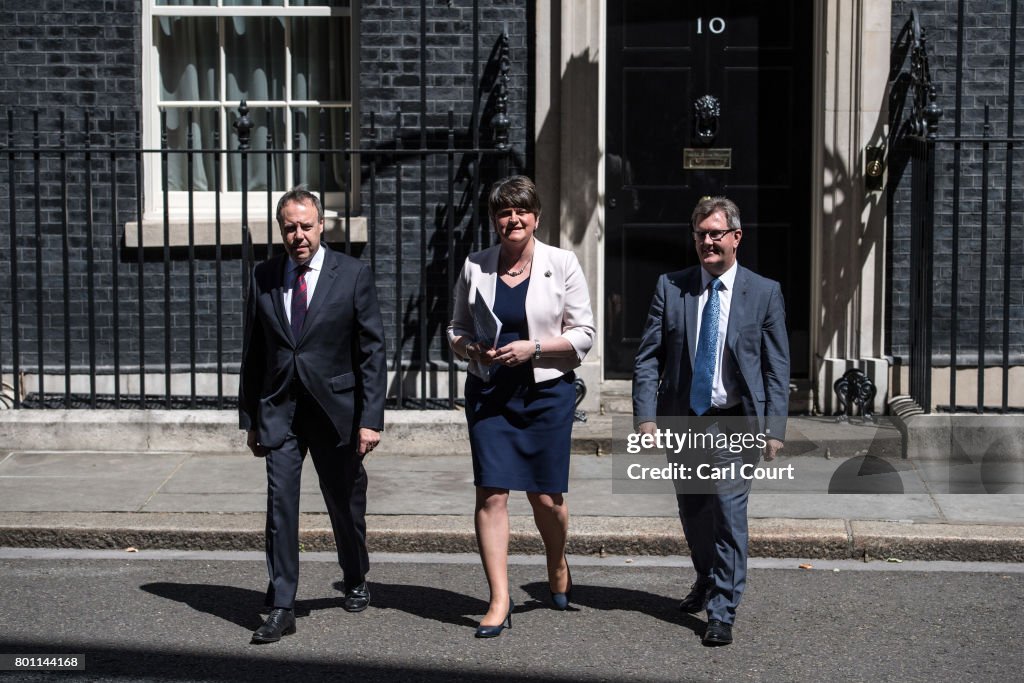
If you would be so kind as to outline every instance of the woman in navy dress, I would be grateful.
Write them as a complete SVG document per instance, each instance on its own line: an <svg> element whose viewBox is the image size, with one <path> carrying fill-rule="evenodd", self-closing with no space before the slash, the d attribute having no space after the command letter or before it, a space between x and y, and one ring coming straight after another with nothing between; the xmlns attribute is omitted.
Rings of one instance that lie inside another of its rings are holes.
<svg viewBox="0 0 1024 683"><path fill-rule="evenodd" d="M489 193L488 211L500 243L468 257L454 291L455 316L448 330L452 350L470 361L465 393L476 490L476 529L482 561L490 589L490 605L475 635L490 638L510 626L513 603L510 597L507 572L509 525L507 503L510 490L525 491L545 547L552 604L557 609L566 609L570 598L571 577L565 555L568 522L567 493L571 430L575 404L574 371L592 346L595 330L586 281L574 252L548 246L534 238L542 209L533 182L524 176L515 176L496 182ZM491 312L501 323L499 336L494 338Z"/></svg>

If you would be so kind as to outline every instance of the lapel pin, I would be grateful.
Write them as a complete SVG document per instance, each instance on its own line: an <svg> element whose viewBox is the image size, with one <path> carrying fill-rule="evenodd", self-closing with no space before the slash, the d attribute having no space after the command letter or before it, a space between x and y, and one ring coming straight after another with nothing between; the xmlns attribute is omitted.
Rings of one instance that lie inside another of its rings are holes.
<svg viewBox="0 0 1024 683"><path fill-rule="evenodd" d="M544 273L545 277L550 277L552 276L552 272L549 270Z"/></svg>

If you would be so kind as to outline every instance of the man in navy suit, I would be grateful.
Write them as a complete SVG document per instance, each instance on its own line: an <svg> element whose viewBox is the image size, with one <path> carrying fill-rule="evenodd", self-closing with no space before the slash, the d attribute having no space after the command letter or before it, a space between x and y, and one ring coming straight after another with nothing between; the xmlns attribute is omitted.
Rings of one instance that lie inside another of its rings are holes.
<svg viewBox="0 0 1024 683"><path fill-rule="evenodd" d="M275 642L295 631L294 605L299 571L298 517L301 468L307 451L311 454L332 525L345 585L344 609L354 613L366 609L371 597L365 579L369 567L365 536L367 478L361 459L379 443L386 391L386 365L383 329L372 274L362 262L323 246L324 212L318 197L303 189L288 191L279 202L276 214L286 252L255 267L248 292L240 385L240 428L248 431L248 445L254 456L265 458L268 479L266 549L269 582L264 605L271 610L265 622L253 635L253 643Z"/></svg>
<svg viewBox="0 0 1024 683"><path fill-rule="evenodd" d="M633 390L634 414L640 433L655 433L658 419L702 416L725 425L748 424L763 436L765 461L774 460L783 443L788 412L789 356L783 299L779 284L738 265L737 252L742 236L739 208L725 197L704 197L695 207L691 220L699 265L659 277L635 363ZM714 484L712 493L687 490L677 496L679 513L698 579L679 607L689 614L707 609L708 625L703 639L706 646L732 643L732 624L745 584L747 552L747 502L751 480L739 478ZM731 454L721 450L706 454L713 460L730 461Z"/></svg>

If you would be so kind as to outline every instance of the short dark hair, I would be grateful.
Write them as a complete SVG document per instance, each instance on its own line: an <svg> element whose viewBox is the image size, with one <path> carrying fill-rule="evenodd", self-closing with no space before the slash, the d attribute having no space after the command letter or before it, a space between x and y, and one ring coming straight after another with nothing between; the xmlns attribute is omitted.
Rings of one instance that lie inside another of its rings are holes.
<svg viewBox="0 0 1024 683"><path fill-rule="evenodd" d="M514 175L499 180L492 185L488 195L488 211L492 222L499 211L509 208L519 208L528 210L539 216L541 211L541 203L535 185L531 179L523 175Z"/></svg>
<svg viewBox="0 0 1024 683"><path fill-rule="evenodd" d="M740 214L738 206L731 200L723 196L706 196L699 200L691 216L691 224L694 229L709 216L719 211L724 213L727 225L730 229L737 230L741 229Z"/></svg>
<svg viewBox="0 0 1024 683"><path fill-rule="evenodd" d="M311 202L317 211L318 223L324 222L324 210L321 202L318 196L304 187L296 187L286 192L280 199L277 205L276 213L276 217L279 227L283 229L283 209L288 203L295 202L300 203Z"/></svg>

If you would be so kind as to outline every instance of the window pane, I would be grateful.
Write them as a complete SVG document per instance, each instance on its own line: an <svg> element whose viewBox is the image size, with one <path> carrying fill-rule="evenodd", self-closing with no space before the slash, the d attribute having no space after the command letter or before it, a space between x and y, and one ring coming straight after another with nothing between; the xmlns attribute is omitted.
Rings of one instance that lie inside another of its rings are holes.
<svg viewBox="0 0 1024 683"><path fill-rule="evenodd" d="M273 190L284 190L285 181L284 172L286 159L284 154L273 154L269 166L265 150L286 148L284 120L285 112L284 108L266 108L261 110L251 110L249 115L254 124L250 134L250 152L247 156L248 190L266 190L269 181ZM229 156L229 174L228 191L238 191L242 190L241 155L233 154ZM238 141L237 130L231 125L237 118L237 112L230 109L228 113L229 129L229 149L238 150ZM272 137L268 142L268 131Z"/></svg>
<svg viewBox="0 0 1024 683"><path fill-rule="evenodd" d="M225 19L226 87L227 101L248 100L284 100L285 60L284 25L281 18L234 17Z"/></svg>
<svg viewBox="0 0 1024 683"><path fill-rule="evenodd" d="M294 122L294 131L296 139L293 147L301 153L296 154L298 168L295 184L306 184L312 190L319 191L321 184L321 168L320 149L340 149L344 144L344 133L350 110L346 108L330 108L325 110L323 126L319 108L295 109ZM324 192L341 191L345 185L343 156L340 152L326 154L323 166L323 172L326 179ZM324 128L325 140L322 147L320 137L322 127Z"/></svg>
<svg viewBox="0 0 1024 683"><path fill-rule="evenodd" d="M192 110L192 134L191 149L215 149L214 134L218 126L218 109L203 108ZM215 190L216 156L213 152L206 153L192 152L193 173L192 186L195 191L210 191ZM188 120L189 110L176 108L166 109L168 149L173 150L188 150ZM189 153L168 153L168 190L173 191L185 191L189 190L188 167Z"/></svg>
<svg viewBox="0 0 1024 683"><path fill-rule="evenodd" d="M223 5L226 6L283 6L285 0L224 0Z"/></svg>
<svg viewBox="0 0 1024 683"><path fill-rule="evenodd" d="M204 17L157 17L154 28L156 46L159 54L160 76L160 101L207 100L217 100L218 43L216 19Z"/></svg>
<svg viewBox="0 0 1024 683"><path fill-rule="evenodd" d="M330 18L293 18L292 53L293 72L292 76L293 100L351 101L350 74L350 29L351 22L349 17L334 17Z"/></svg>
<svg viewBox="0 0 1024 683"><path fill-rule="evenodd" d="M157 0L155 4L158 6L216 6L216 0Z"/></svg>

